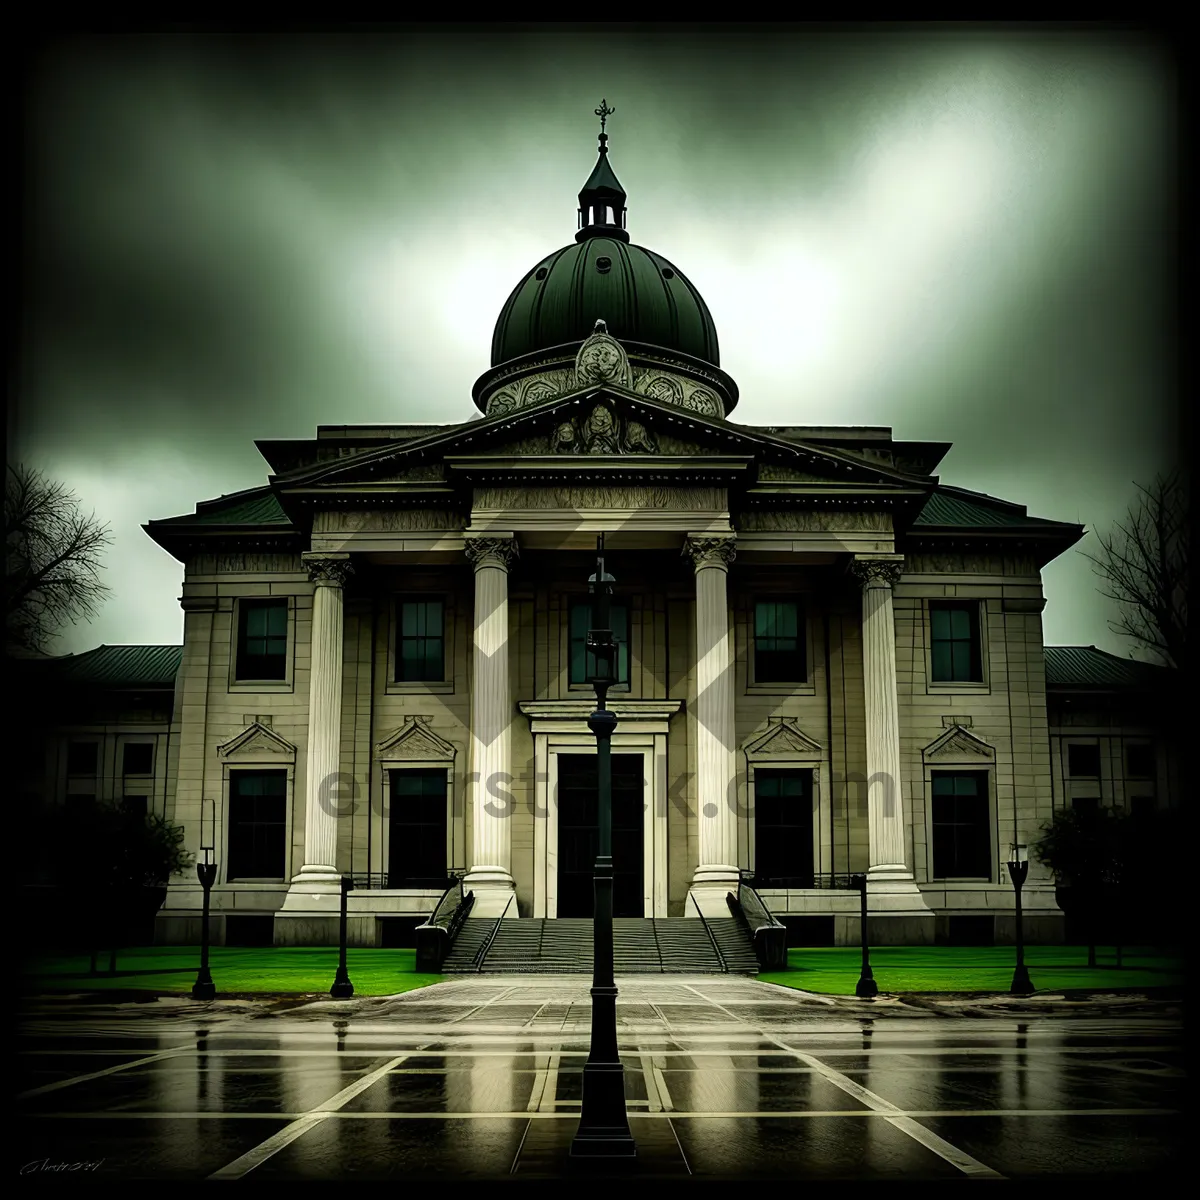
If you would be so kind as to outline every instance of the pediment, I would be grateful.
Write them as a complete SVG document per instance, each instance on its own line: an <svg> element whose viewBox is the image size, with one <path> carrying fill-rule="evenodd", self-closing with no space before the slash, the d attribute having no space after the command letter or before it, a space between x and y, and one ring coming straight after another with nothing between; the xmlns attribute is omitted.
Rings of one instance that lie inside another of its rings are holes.
<svg viewBox="0 0 1200 1200"><path fill-rule="evenodd" d="M376 745L377 758L386 761L426 761L451 762L455 758L456 748L433 731L424 715L407 717L401 726Z"/></svg>
<svg viewBox="0 0 1200 1200"><path fill-rule="evenodd" d="M924 748L922 752L925 762L962 762L995 761L995 749L980 737L961 725L954 725Z"/></svg>
<svg viewBox="0 0 1200 1200"><path fill-rule="evenodd" d="M296 747L271 729L255 721L229 741L218 747L218 755L224 761L234 760L259 761L264 759L295 762Z"/></svg>
<svg viewBox="0 0 1200 1200"><path fill-rule="evenodd" d="M770 718L768 728L760 733L756 733L741 747L750 760L774 759L816 759L822 756L822 746L802 731L794 722L786 718Z"/></svg>
<svg viewBox="0 0 1200 1200"><path fill-rule="evenodd" d="M589 469L600 463L635 471L640 463L652 471L668 459L737 459L758 463L766 478L834 484L843 489L848 485L913 485L918 478L825 447L788 439L695 411L611 383L551 397L518 410L467 422L455 428L352 455L297 472L276 481L286 487L379 485L391 480L414 481L435 476L434 464L446 464L446 483L468 462L474 469L492 459L500 470L521 471L520 458L553 459L565 470ZM409 474L419 466L420 476Z"/></svg>

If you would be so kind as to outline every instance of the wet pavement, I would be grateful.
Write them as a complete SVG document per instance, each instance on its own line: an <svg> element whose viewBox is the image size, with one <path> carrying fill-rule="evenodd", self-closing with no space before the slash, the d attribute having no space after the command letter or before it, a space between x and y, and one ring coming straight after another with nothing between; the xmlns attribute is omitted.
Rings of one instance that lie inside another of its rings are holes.
<svg viewBox="0 0 1200 1200"><path fill-rule="evenodd" d="M32 1005L21 1024L18 1138L10 1141L11 1171L33 1178L72 1172L114 1179L550 1179L580 1173L687 1179L998 1178L1164 1174L1180 1167L1185 1086L1180 1019L1171 1012L1058 1016L1052 1004L1030 1013L974 1004L969 1009L818 997L745 979L636 977L619 980L618 1020L630 1124L640 1151L635 1163L610 1166L568 1159L578 1120L590 1017L587 977L469 978L391 997L290 1004L170 1001L112 1007L85 1002Z"/></svg>

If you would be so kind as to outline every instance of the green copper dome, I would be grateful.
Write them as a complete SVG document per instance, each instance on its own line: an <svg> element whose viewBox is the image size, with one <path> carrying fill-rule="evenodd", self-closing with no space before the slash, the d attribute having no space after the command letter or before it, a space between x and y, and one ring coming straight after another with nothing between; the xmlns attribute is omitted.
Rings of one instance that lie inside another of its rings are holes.
<svg viewBox="0 0 1200 1200"><path fill-rule="evenodd" d="M695 287L673 264L655 252L599 232L557 251L538 263L514 289L499 315L493 336L491 362L495 365L532 352L567 343L582 341L591 334L597 319L603 319L614 338L676 350L716 366L720 364L717 334L709 309Z"/></svg>

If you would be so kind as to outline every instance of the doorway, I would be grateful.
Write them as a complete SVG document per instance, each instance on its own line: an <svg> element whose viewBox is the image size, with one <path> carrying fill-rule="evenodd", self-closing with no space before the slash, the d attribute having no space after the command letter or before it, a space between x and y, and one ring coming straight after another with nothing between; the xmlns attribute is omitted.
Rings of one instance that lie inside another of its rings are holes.
<svg viewBox="0 0 1200 1200"><path fill-rule="evenodd" d="M754 777L755 881L758 886L793 888L812 888L814 884L814 855L811 769L770 769L756 768Z"/></svg>
<svg viewBox="0 0 1200 1200"><path fill-rule="evenodd" d="M444 888L447 883L446 839L447 835L447 774L445 769L429 770L394 770L390 772L389 852L387 884L389 888Z"/></svg>
<svg viewBox="0 0 1200 1200"><path fill-rule="evenodd" d="M597 755L591 754L559 754L558 759L557 809L558 825L558 884L557 915L561 917L592 917L594 908L594 866L599 844ZM614 875L613 904L615 917L644 917L644 757L639 754L612 754L612 842Z"/></svg>

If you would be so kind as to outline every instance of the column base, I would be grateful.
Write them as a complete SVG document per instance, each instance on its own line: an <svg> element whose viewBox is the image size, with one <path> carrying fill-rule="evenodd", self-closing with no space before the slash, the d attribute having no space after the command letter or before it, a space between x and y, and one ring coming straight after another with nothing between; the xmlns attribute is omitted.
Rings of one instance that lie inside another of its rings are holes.
<svg viewBox="0 0 1200 1200"><path fill-rule="evenodd" d="M731 913L727 899L730 892L736 896L741 874L736 867L724 864L707 864L696 869L683 914L688 917L702 915L706 919L720 919L730 917Z"/></svg>
<svg viewBox="0 0 1200 1200"><path fill-rule="evenodd" d="M274 925L274 944L279 945L338 945L341 898L341 876L334 868L326 866L305 866L291 881L286 895L276 914Z"/></svg>
<svg viewBox="0 0 1200 1200"><path fill-rule="evenodd" d="M906 867L883 866L868 870L867 887L869 942L878 945L927 945L936 942L937 919Z"/></svg>
<svg viewBox="0 0 1200 1200"><path fill-rule="evenodd" d="M472 867L463 880L464 890L474 893L474 902L470 913L471 917L498 918L502 916L514 918L519 916L515 893L515 882L510 873L497 866Z"/></svg>

